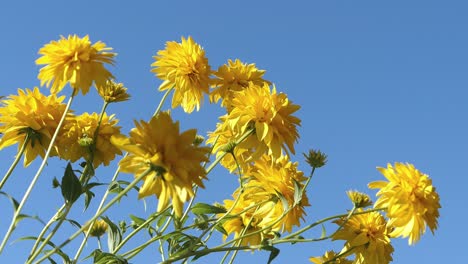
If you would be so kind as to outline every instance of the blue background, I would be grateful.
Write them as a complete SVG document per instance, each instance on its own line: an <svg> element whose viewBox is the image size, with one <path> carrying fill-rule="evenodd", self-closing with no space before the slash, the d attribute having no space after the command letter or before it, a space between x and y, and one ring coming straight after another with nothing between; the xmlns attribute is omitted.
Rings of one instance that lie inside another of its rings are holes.
<svg viewBox="0 0 468 264"><path fill-rule="evenodd" d="M428 232L417 245L409 247L406 240L394 239L394 263L457 263L463 258L464 240L468 234L464 226L467 178L466 172L468 141L468 99L467 5L464 1L170 1L5 1L0 4L0 95L16 94L16 88L31 88L39 85L37 75L39 68L34 62L38 57L37 52L44 44L70 34L89 35L93 42L101 40L118 53L116 66L109 69L128 89L133 98L127 102L111 105L107 113L116 113L123 132L127 134L133 125L133 119L149 119L162 95L157 89L160 82L149 70L157 51L164 48L166 41L180 41L181 36L191 36L204 47L213 70L230 60L238 58L267 71L265 78L271 81L295 103L303 106L297 115L303 120L295 159L301 162L300 168L309 173L301 153L311 148L319 148L330 156L328 164L317 172L308 190L311 206L307 210L307 223L351 208L344 191L351 189L367 191L367 182L384 179L375 168L398 161L414 163L417 168L430 175L441 197L439 228L434 237ZM61 177L65 162L52 159L33 192L24 212L47 220L63 202L59 190L50 188L53 177ZM37 234L41 226L36 221L24 220L18 227L0 259L1 263L23 263L32 245L31 241L12 242L21 237ZM308 263L308 257L320 255L328 249L340 250L343 242L327 243L281 245L281 253L274 263ZM200 112L187 115L179 109L173 110L174 118L180 121L183 129L198 128L201 135L213 129L223 110L206 102ZM206 190L201 191L199 201L214 202L228 198L236 186L236 179L221 168L210 174ZM155 210L157 201L152 198L146 199L146 210L143 202L137 202L134 192L106 215L115 221L128 220L129 213L144 217ZM36 160L27 170L17 169L4 190L20 199L40 162ZM73 107L76 113L99 111L102 103L93 88L89 95L76 97ZM4 234L11 219L11 206L7 199L1 198L0 234ZM264 263L268 257L266 252L240 252L238 263ZM83 223L94 211L105 187L101 187L91 208L83 214L80 204L69 216ZM131 262L136 263L154 263L160 261L155 243ZM0 174L4 173L13 159L17 147L11 147L0 152L1 161ZM108 182L116 166L98 169L98 181ZM76 230L66 224L64 230L53 241L58 244ZM198 263L217 263L223 254L216 254ZM72 256L81 238L64 249ZM83 256L95 247L95 240L90 240ZM306 234L310 237L320 235L320 229ZM122 174L121 179L132 180L132 175ZM131 246L143 241L143 236L135 239ZM70 95L70 89L65 89L61 94Z"/></svg>

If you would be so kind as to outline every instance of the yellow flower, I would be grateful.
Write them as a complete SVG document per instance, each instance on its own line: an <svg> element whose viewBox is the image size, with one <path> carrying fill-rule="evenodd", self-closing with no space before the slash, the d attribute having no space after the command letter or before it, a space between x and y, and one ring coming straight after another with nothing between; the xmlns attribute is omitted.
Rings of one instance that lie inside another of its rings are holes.
<svg viewBox="0 0 468 264"><path fill-rule="evenodd" d="M363 214L353 215L346 223L344 219L336 220L335 223L339 225L343 225L343 228L333 235L332 240L346 240L342 253L351 250L350 254L355 254L355 258L354 263L359 264L374 263L383 264L388 263L393 260L391 255L394 250L390 242L389 231L385 218L378 212L372 212ZM357 209L356 212L362 212L362 209Z"/></svg>
<svg viewBox="0 0 468 264"><path fill-rule="evenodd" d="M319 257L311 257L309 260L313 263L318 264L322 264L328 261L334 260L335 261L331 263L338 264L352 264L353 262L345 258L341 257L336 258L336 257L338 254L336 252L332 251L327 251L323 256Z"/></svg>
<svg viewBox="0 0 468 264"><path fill-rule="evenodd" d="M271 84L262 78L265 72L264 70L260 70L256 68L255 64L245 64L237 59L235 61L229 60L227 65L220 66L214 74L217 78L213 81L213 85L215 88L210 94L210 101L217 103L222 98L221 106L225 107L229 113L232 108L231 103L235 92L240 91L248 87L250 83L259 86L263 86L264 83Z"/></svg>
<svg viewBox="0 0 468 264"><path fill-rule="evenodd" d="M58 97L54 95L46 96L40 93L39 89L36 87L32 90L27 89L25 90L18 89L18 95L12 95L2 101L3 106L0 109L0 131L3 135L0 141L0 149L18 143L19 150L28 136L30 138L24 153L24 166L28 166L38 155L44 157L52 137L65 110L66 105L62 103L64 96ZM56 155L54 148L50 155Z"/></svg>
<svg viewBox="0 0 468 264"><path fill-rule="evenodd" d="M92 161L94 168L96 168L103 163L107 167L116 155L122 155L122 151L110 142L111 135L120 135L120 127L116 125L119 121L113 117L114 115L109 116L105 113L103 114L96 139L94 138L95 132L98 126L99 120L99 114L95 113L89 114L86 112L79 116L72 116L68 117L57 143L59 155L62 158L74 162L81 158L83 158L88 161Z"/></svg>
<svg viewBox="0 0 468 264"><path fill-rule="evenodd" d="M296 186L302 189L307 178L303 176L303 172L297 169L298 162L291 162L287 156L282 156L274 161L270 156L265 155L255 163L245 175L249 180L246 184L246 188L245 192L251 199L258 200L267 200L272 197L278 198L274 208L269 210L268 215L264 216L263 223L265 226L273 224L273 230L282 232L284 230L291 232L293 226L300 226L300 220L304 218L305 214L304 207L310 205L306 193L303 193L301 201L295 205L294 195ZM287 214L279 221L278 220L287 209L284 206L279 195L282 196L291 208Z"/></svg>
<svg viewBox="0 0 468 264"><path fill-rule="evenodd" d="M130 96L127 92L127 90L122 83L117 83L112 80L108 80L105 85L104 85L97 87L98 92L105 102L109 103L116 102L120 102L128 100Z"/></svg>
<svg viewBox="0 0 468 264"><path fill-rule="evenodd" d="M100 237L105 234L106 230L107 232L108 225L104 220L100 219L94 221L94 224L92 228L89 233L90 236L99 237ZM91 223L87 224L88 228L84 229L87 230L89 227L90 224Z"/></svg>
<svg viewBox="0 0 468 264"><path fill-rule="evenodd" d="M240 198L240 200L231 212L231 215L240 215L236 217L230 218L223 223L223 227L228 235L234 233L234 238L236 239L243 236L240 244L241 246L254 245L259 245L263 239L270 236L269 234L270 230L264 231L259 231L263 228L259 226L261 219L261 213L257 213L256 207L246 212L242 213L246 207L255 206L255 201L250 201ZM234 204L234 200L224 200L224 208L231 208ZM232 197L237 197L238 193L237 191ZM226 240L227 236L223 235L223 239Z"/></svg>
<svg viewBox="0 0 468 264"><path fill-rule="evenodd" d="M439 196L432 184L432 180L427 175L422 173L411 164L395 163L394 167L389 163L386 168L378 168L379 171L386 177L388 181L377 181L369 184L369 188L375 189L376 188L380 189L377 194L379 197L374 206L376 208L387 207L387 216L389 219L389 226L394 228L390 235L393 237L409 237L409 245L413 244L419 240L421 235L425 233L427 224L433 233L437 228L440 204Z"/></svg>
<svg viewBox="0 0 468 264"><path fill-rule="evenodd" d="M291 232L293 226L300 226L300 221L305 215L304 207L309 205L307 197L304 193L300 202L296 204L294 199L295 187L296 183L299 188L303 188L303 183L306 179L301 171L297 171L297 163L290 162L288 158L284 156L274 161L269 156L264 156L254 164L246 174L242 193L238 188L233 195L234 200L226 200L224 202L224 207L228 210L234 205L234 201L241 194L238 202L233 209L231 215L237 215L237 217L226 220L223 226L228 234L235 233L235 238L239 237L243 229L247 228L247 232L264 229L265 230L249 238L250 240L242 241L248 244L254 244L253 241L259 242L264 238L269 236L273 232Z"/></svg>
<svg viewBox="0 0 468 264"><path fill-rule="evenodd" d="M290 102L285 94L281 93L277 93L275 87L270 93L270 87L266 84L263 86L256 86L251 84L245 89L235 93L232 103L233 110L220 118L226 125L218 125L216 130L210 136L210 138L215 138L219 135L227 134L232 136L231 141L237 141L249 129L254 128L256 133L248 137L240 144L236 148L246 149L250 151L250 155L246 162L254 161L266 153L274 158L279 158L282 154L282 149L289 155L288 150L294 154L294 144L297 140L299 136L297 129L300 124L300 119L292 115L296 111L301 107ZM220 148L214 145L214 149Z"/></svg>
<svg viewBox="0 0 468 264"><path fill-rule="evenodd" d="M154 58L156 60L151 66L156 67L151 70L159 78L163 81L158 90L162 91L174 88L174 93L172 101L172 107L174 108L181 105L185 112L190 113L196 108L198 111L203 100L203 94L209 92L209 88L211 69L202 47L198 44L190 37L186 39L182 37L182 43L172 42L166 42L166 50L160 50Z"/></svg>
<svg viewBox="0 0 468 264"><path fill-rule="evenodd" d="M192 183L204 188L202 181L206 173L200 163L208 161L207 156L210 150L208 147L201 147L193 145L196 134L196 129L188 130L182 133L179 132L179 122L173 122L168 112L162 112L151 119L149 123L142 121L140 123L135 122L136 127L131 130L129 139L119 135L112 138L112 142L120 148L130 153L119 162L122 172L132 173L137 177L153 166L158 166L164 168L164 173L158 175L154 171L143 178L144 183L139 192L139 198L145 197L151 195L155 195L159 198L158 211L165 209L171 199L176 215L180 217L182 214L183 203L193 196Z"/></svg>
<svg viewBox="0 0 468 264"><path fill-rule="evenodd" d="M41 81L41 85L46 84L48 88L52 82L51 93L55 94L61 91L68 81L75 92L81 90L82 94L86 94L94 81L97 87L104 85L108 79L113 78L112 74L104 67L104 63L113 64L113 57L117 54L106 51L113 50L100 41L93 44L92 45L87 34L83 39L75 35L69 35L68 38L61 36L60 40L51 42L40 49L39 54L43 56L36 60L36 64L41 65L46 64L40 71L38 77Z"/></svg>

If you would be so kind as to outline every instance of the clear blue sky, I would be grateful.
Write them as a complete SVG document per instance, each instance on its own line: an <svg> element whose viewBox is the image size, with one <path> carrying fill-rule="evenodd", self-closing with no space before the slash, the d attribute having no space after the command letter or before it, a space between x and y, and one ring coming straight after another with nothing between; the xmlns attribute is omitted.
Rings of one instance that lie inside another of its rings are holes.
<svg viewBox="0 0 468 264"><path fill-rule="evenodd" d="M409 247L406 240L395 240L394 263L458 263L465 249L464 239L468 234L464 225L467 214L463 211L468 178L465 167L468 162L468 38L466 32L468 22L466 1L178 1L10 1L2 2L0 9L0 95L16 94L16 89L38 86L37 74L39 67L34 64L39 48L62 35L75 34L82 36L88 33L93 42L101 40L118 52L116 67L110 68L120 82L124 82L132 96L131 101L111 106L108 112L116 113L126 134L131 128L133 119L149 119L162 95L157 91L160 81L149 71L153 55L164 46L166 41L179 41L181 36L191 36L204 47L211 65L215 69L228 60L238 58L266 70L266 78L276 84L278 90L285 92L293 102L302 106L298 114L302 121L301 135L295 159L301 161L301 170L308 171L300 155L311 147L319 148L329 155L329 164L317 172L308 191L312 206L308 210L307 222L350 209L345 193L349 189L367 190L367 182L383 179L374 167L398 161L414 163L417 168L430 175L441 197L442 206L438 229L434 237L428 232L417 245ZM60 191L50 189L52 177L60 177L65 163L52 160L23 212L48 219L61 202ZM275 263L307 263L308 257L322 254L327 249L340 249L341 242L294 245L283 245ZM173 113L184 129L196 127L203 133L214 128L222 109L206 104L202 110L189 116L177 109ZM220 169L211 175L205 191L201 192L200 199L211 202L225 200L235 187L236 179ZM133 194L109 215L112 220L128 219L127 214L144 215L155 209L155 199L147 199L147 211ZM16 171L5 190L20 198L39 163L35 161L26 171ZM18 242L8 246L0 258L1 263L22 263L31 247L31 242ZM74 102L75 112L100 111L100 101L93 90L87 97L79 96ZM10 222L11 207L6 199L1 198L0 234L4 234ZM39 224L25 220L14 234L11 241L20 237L37 233ZM241 252L238 263L261 263L267 259L266 253ZM0 153L2 176L11 162L17 147L12 147ZM154 263L160 260L153 246L132 263ZM105 182L112 176L113 168L98 172L99 180ZM59 243L75 230L67 226L54 242ZM82 211L78 208L71 213L71 218L82 219ZM122 174L122 179L131 179L132 175Z"/></svg>

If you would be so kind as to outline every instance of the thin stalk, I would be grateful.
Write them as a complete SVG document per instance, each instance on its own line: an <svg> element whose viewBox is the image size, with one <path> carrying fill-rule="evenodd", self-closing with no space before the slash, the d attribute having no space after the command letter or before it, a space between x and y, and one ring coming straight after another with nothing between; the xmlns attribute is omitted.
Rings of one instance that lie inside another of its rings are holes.
<svg viewBox="0 0 468 264"><path fill-rule="evenodd" d="M114 254L120 250L130 239L142 229L144 228L162 214L168 209L164 210L159 213L153 215L149 217L146 221L136 228L126 237L119 243L119 245L110 253Z"/></svg>
<svg viewBox="0 0 468 264"><path fill-rule="evenodd" d="M84 237L75 255L74 260L77 261L89 237L89 231L93 228L94 224L94 220L93 222L91 222L88 229L85 233ZM104 194L98 207L95 214L99 214L98 213L102 208L110 192L108 188ZM120 165L115 172L111 180L111 182L114 182L118 176L120 171ZM124 156L125 157L128 153Z"/></svg>
<svg viewBox="0 0 468 264"><path fill-rule="evenodd" d="M45 239L41 245L30 258L28 258L27 264L31 263L41 252L48 243L52 238L61 226L63 224L64 220L68 214L71 209L72 205L71 204L67 204L65 208L65 210L61 216L61 217L58 222L50 233Z"/></svg>
<svg viewBox="0 0 468 264"><path fill-rule="evenodd" d="M6 182L7 181L19 162L26 149L27 145L28 144L30 140L30 136L27 134L25 139L22 145L13 162L8 170L2 179L0 183L0 190L1 190Z"/></svg>
<svg viewBox="0 0 468 264"><path fill-rule="evenodd" d="M134 257L135 256L145 248L149 245L162 238L162 236L155 236L141 245L137 247L122 254L122 256L126 258L128 260Z"/></svg>
<svg viewBox="0 0 468 264"><path fill-rule="evenodd" d="M54 146L55 141L63 124L65 119L73 100L74 96L73 94L69 99L69 100L55 132L52 137L47 150L44 158L36 174L33 178L20 203L17 209L14 214L14 215L7 232L4 237L2 242L0 245L0 253L2 252L7 242L16 226L16 224L18 217L21 213L21 211L25 204L31 193L33 188L46 165L51 151Z"/></svg>
<svg viewBox="0 0 468 264"><path fill-rule="evenodd" d="M173 89L172 87L170 90L169 88L163 96L160 102L153 115L154 116L156 116L160 111L166 99L169 94Z"/></svg>
<svg viewBox="0 0 468 264"><path fill-rule="evenodd" d="M316 226L329 221L332 220L344 217L347 217L351 214L347 213L349 214L341 214L324 218L305 227L299 230L288 235L281 239L274 241L273 240L273 244L286 243L288 239L291 239L296 237L306 231ZM386 208L373 208L375 209L371 209L364 211L359 212L355 212L350 216L354 215L357 215L364 214L377 211L382 211L388 209Z"/></svg>
<svg viewBox="0 0 468 264"><path fill-rule="evenodd" d="M167 260L162 262L161 264L166 264L173 263L179 260L191 257L191 256L200 255L204 255L216 252L221 252L237 250L246 250L250 249L253 250L261 248L261 244L257 246L244 246L234 247L214 248L209 248L197 251L191 251L187 253Z"/></svg>
<svg viewBox="0 0 468 264"><path fill-rule="evenodd" d="M88 222L92 223L97 219L124 196L126 194L141 180L154 170L153 168L148 168L145 172L140 175L133 181L122 191L98 211ZM35 263L40 263L49 257L63 247L72 241L84 231L87 227L84 225L67 239L56 247L45 254Z"/></svg>
<svg viewBox="0 0 468 264"><path fill-rule="evenodd" d="M63 204L54 215L48 222L44 227L39 235L36 240L29 254L28 260L29 259L30 259L36 251L36 250L45 234L50 227L62 213L66 206L66 204Z"/></svg>

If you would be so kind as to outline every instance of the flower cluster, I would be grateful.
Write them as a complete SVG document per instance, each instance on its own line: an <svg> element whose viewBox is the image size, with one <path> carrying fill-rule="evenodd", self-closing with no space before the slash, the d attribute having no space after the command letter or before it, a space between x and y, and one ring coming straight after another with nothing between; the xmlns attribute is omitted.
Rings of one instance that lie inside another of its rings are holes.
<svg viewBox="0 0 468 264"><path fill-rule="evenodd" d="M388 181L378 181L370 183L369 187L373 189L380 189L377 193L378 198L374 205L374 210L380 210L384 212L387 219L378 211L364 212L362 208L372 204L369 197L365 194L349 190L348 195L356 209L355 214L349 218L342 218L334 222L341 227L331 236L335 240L346 240L345 244L340 254L346 256L354 254L355 258L354 263L391 263L393 249L391 242L391 238L409 237L409 245L416 243L424 233L427 225L433 233L437 227L440 205L439 196L432 185L432 181L427 175L422 173L411 164L395 163L395 165L388 164L387 168L378 168Z"/></svg>
<svg viewBox="0 0 468 264"><path fill-rule="evenodd" d="M130 96L122 83L117 83L106 65L113 65L115 54L101 41L92 44L88 36L71 35L49 43L40 49L37 64L44 65L37 74L41 84L50 87L50 95L45 95L36 87L32 89L18 89L18 94L0 98L0 150L18 143L18 153L11 167L0 182L1 189L23 154L25 167L38 157L43 157L43 163L31 183L32 188L50 156L70 162L61 181L53 179L53 186L61 189L65 204L48 223L37 239L28 261L32 263L39 254L46 255L39 262L47 258L64 244L52 250L43 250L45 245L55 245L49 240L62 224L75 201L83 194L86 208L95 194L90 189L102 183L89 181L101 165L108 166L118 156L126 153L119 162L117 171L133 174L135 178L124 190L120 185L123 181L113 179L108 191L118 190L119 194L93 216L77 233L89 228L87 235L100 237L109 231L109 254L96 249L92 254L95 261L100 258L125 262L128 254L114 255L138 230L147 229L151 234L155 230L150 223L157 222L159 239L169 247L161 254L169 254L168 262L193 259L215 251L231 250L258 249L271 251L270 260L277 253L276 244L318 241L328 239L345 241L341 251L327 251L324 255L308 259L314 263L330 263L385 264L391 262L394 249L390 241L395 238L407 238L410 245L417 243L428 227L434 233L438 225L440 198L429 176L419 171L411 164L397 163L378 169L388 181L370 182L369 188L378 189L375 204L367 194L356 191L346 192L354 207L347 214L330 217L299 229L306 215L306 207L310 205L306 189L316 169L327 164L327 155L317 150L311 150L304 156L311 169L310 177L306 177L293 160L301 121L296 115L300 107L292 102L286 94L277 91L275 85L264 78L265 72L252 63L230 60L213 72L202 47L192 37L182 38L180 43L171 40L155 57L150 69L162 82L158 89L166 92L154 115L147 121L136 121L128 136L122 134L115 114L106 114L108 104L129 100ZM206 95L211 103L218 104L225 109L214 131L210 132L206 140L193 129L181 131L179 121L174 121L170 111L160 111L169 92L173 92L171 108L181 107L188 114L199 110ZM154 195L158 198L157 213L144 220L132 215L133 225L127 225L123 220L118 226L101 214L135 187L138 191L139 199ZM223 205L193 204L198 187L203 188L208 175L218 163L239 177L239 185L230 198L223 201ZM75 113L70 106L73 99L79 91L85 96L93 84L104 102L101 113ZM302 236L306 231L327 221L332 221L339 227L328 236L325 231L321 238L306 239ZM218 247L208 248L206 243L215 229L223 233L225 241L231 235L234 239ZM6 237L0 245L0 253L22 214L21 208L13 197L2 191L3 195L10 197L15 207L15 215ZM56 96L67 84L74 90L67 104L63 103L65 96ZM192 227L203 230L198 238L185 230ZM195 225L186 225L190 212L196 215ZM128 226L135 228L125 239L120 238ZM171 220L174 224L174 232L164 234ZM82 171L73 168L71 164L81 160ZM217 158L208 166L211 154ZM48 228L57 220L56 228ZM53 230L47 237L43 237L48 230ZM141 250L142 245L129 253ZM22 202L28 198L29 190ZM163 228L159 224L167 221Z"/></svg>

